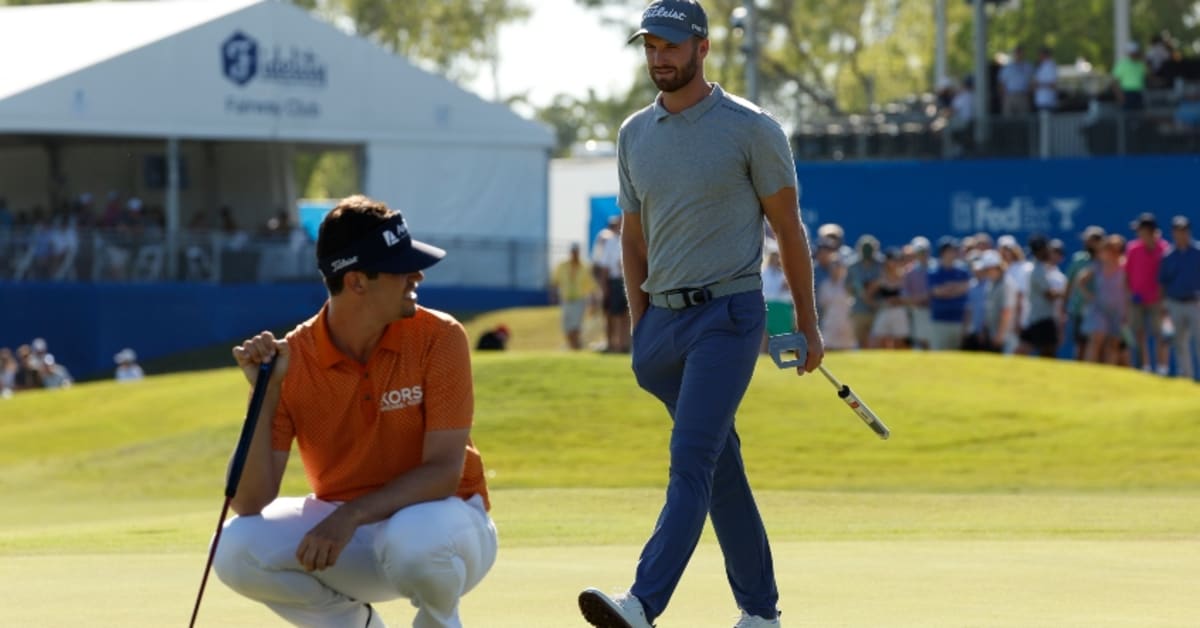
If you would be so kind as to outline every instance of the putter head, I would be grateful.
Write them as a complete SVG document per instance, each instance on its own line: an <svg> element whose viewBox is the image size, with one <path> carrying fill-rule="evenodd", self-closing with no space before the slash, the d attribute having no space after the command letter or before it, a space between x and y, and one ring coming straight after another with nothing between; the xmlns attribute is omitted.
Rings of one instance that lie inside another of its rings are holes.
<svg viewBox="0 0 1200 628"><path fill-rule="evenodd" d="M780 369L803 366L807 358L807 339L803 334L799 333L771 335L768 340L768 350L774 361ZM795 355L795 359L786 359L785 354Z"/></svg>

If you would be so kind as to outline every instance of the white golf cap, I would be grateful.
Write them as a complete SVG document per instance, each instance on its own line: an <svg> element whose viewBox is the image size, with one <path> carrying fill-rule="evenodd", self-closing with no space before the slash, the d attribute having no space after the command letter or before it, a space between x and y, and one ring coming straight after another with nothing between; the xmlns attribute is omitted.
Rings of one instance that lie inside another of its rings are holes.
<svg viewBox="0 0 1200 628"><path fill-rule="evenodd" d="M988 249L990 250L983 251L975 261L973 265L976 270L984 270L992 268L999 268L1002 264L1002 259L997 251Z"/></svg>
<svg viewBox="0 0 1200 628"><path fill-rule="evenodd" d="M1014 236L1010 234L1005 234L998 237L996 242L997 248L1020 248L1019 244Z"/></svg>
<svg viewBox="0 0 1200 628"><path fill-rule="evenodd" d="M928 238L921 236L916 236L911 240L910 245L914 250L927 252L931 250L931 243Z"/></svg>
<svg viewBox="0 0 1200 628"><path fill-rule="evenodd" d="M118 364L126 362L136 362L137 358L136 353L130 348L125 348L114 355L114 362L118 363Z"/></svg>
<svg viewBox="0 0 1200 628"><path fill-rule="evenodd" d="M819 226L818 231L818 237L825 237L832 236L840 239L844 239L844 231L840 225L833 223L826 223Z"/></svg>

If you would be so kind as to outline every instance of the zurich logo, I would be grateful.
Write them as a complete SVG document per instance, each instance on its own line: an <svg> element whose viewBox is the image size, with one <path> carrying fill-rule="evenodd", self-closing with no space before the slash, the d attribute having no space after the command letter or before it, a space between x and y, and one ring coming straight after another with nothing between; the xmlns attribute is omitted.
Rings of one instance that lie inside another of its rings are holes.
<svg viewBox="0 0 1200 628"><path fill-rule="evenodd" d="M223 74L232 82L240 86L244 85L254 78L258 69L258 44L254 39L240 31L236 31L221 44L222 67Z"/></svg>

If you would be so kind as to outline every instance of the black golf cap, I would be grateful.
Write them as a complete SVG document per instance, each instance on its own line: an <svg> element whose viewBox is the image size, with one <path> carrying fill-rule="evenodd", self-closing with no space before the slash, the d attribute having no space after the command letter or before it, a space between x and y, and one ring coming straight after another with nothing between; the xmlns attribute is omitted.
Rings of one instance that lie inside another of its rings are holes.
<svg viewBox="0 0 1200 628"><path fill-rule="evenodd" d="M1136 230L1143 228L1149 228L1154 229L1158 228L1158 224L1155 215L1149 212L1143 212L1135 220L1131 222L1131 229Z"/></svg>
<svg viewBox="0 0 1200 628"><path fill-rule="evenodd" d="M696 0L654 0L643 12L640 29L629 37L628 42L632 43L637 38L647 34L658 36L674 44L680 44L692 36L708 38L708 20L703 8Z"/></svg>
<svg viewBox="0 0 1200 628"><path fill-rule="evenodd" d="M319 269L324 276L329 277L352 271L359 271L407 274L423 270L435 264L445 256L445 250L413 239L401 214L396 212L370 234L362 237L335 255L319 260Z"/></svg>

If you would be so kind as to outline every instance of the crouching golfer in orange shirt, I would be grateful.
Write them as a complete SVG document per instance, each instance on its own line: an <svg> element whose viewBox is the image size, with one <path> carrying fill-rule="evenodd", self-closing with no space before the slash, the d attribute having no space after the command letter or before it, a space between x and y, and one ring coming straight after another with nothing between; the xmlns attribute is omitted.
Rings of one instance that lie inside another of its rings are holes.
<svg viewBox="0 0 1200 628"><path fill-rule="evenodd" d="M370 604L404 597L417 608L413 627L460 627L459 598L478 584L494 563L498 546L480 456L470 438L474 400L467 339L462 325L449 315L416 305L416 289L426 269L441 259L446 252L412 239L399 212L364 196L345 198L321 223L316 254L330 298L318 313L279 341L266 331L232 349L238 364L252 381L262 361L276 361L240 483L230 505L238 516L226 523L213 565L219 578L238 593L263 603L293 625L320 627L381 627L385 625ZM279 497L280 485L294 439L313 493L306 497Z"/></svg>

